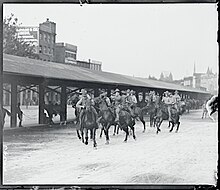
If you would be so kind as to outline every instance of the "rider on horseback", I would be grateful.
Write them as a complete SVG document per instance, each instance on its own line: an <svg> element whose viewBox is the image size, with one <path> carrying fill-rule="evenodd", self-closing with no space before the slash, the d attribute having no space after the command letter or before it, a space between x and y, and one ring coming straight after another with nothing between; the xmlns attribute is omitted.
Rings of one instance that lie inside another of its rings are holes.
<svg viewBox="0 0 220 190"><path fill-rule="evenodd" d="M113 94L112 98L114 103L115 111L116 115L115 122L118 122L119 120L119 115L121 100L120 90L118 89L116 89Z"/></svg>
<svg viewBox="0 0 220 190"><path fill-rule="evenodd" d="M107 92L103 90L102 92L101 90L100 98L105 101L106 104L109 108L111 106L111 102L107 95Z"/></svg>
<svg viewBox="0 0 220 190"><path fill-rule="evenodd" d="M136 99L135 93L132 89L130 92L130 93L127 98L128 102L128 108L132 116L133 118L134 116L134 111L136 107L137 103L137 97Z"/></svg>
<svg viewBox="0 0 220 190"><path fill-rule="evenodd" d="M165 104L167 107L168 112L169 116L169 121L172 121L171 116L171 109L173 102L173 100L170 92L166 91L165 93L164 91L164 95L162 99L162 100Z"/></svg>
<svg viewBox="0 0 220 190"><path fill-rule="evenodd" d="M174 106L174 107L179 113L180 109L179 111L179 106L181 99L181 97L179 95L177 90L176 90L173 96L172 95Z"/></svg>
<svg viewBox="0 0 220 190"><path fill-rule="evenodd" d="M78 102L77 102L76 106L77 108L81 108L81 111L79 117L79 126L82 127L82 119L85 113L85 110L87 101L91 101L92 104L94 104L92 99L84 88L83 90L82 88L81 92L82 96ZM95 114L96 124L97 122L97 127L98 129L98 125L97 118L98 120L98 115L94 107L92 105L91 108L92 112Z"/></svg>

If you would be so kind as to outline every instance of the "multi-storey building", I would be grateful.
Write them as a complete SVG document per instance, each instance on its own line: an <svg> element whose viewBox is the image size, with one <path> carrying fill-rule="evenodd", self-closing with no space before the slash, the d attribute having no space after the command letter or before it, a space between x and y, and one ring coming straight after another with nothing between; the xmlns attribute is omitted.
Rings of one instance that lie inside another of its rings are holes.
<svg viewBox="0 0 220 190"><path fill-rule="evenodd" d="M49 19L47 19L46 22L40 23L39 26L19 26L17 30L19 38L22 38L25 42L29 42L33 45L35 46L35 53L39 55L39 59L46 61L54 61L55 59L54 53L55 49L56 37L56 23L49 21Z"/></svg>
<svg viewBox="0 0 220 190"><path fill-rule="evenodd" d="M55 61L58 62L63 63L72 64L76 65L77 64L76 60L77 56L77 46L72 45L67 43L56 43L55 48Z"/></svg>

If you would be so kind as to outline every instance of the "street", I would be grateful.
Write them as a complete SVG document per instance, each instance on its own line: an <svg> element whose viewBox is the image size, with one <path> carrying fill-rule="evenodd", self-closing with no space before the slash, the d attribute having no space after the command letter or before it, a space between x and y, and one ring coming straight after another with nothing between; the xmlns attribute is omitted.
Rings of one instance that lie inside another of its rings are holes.
<svg viewBox="0 0 220 190"><path fill-rule="evenodd" d="M212 122L209 118L201 119L201 110L194 110L188 114L184 114L180 120L181 122L178 134L174 132L169 133L168 122L164 121L161 127L161 133L156 134L156 129L149 127L149 122L147 122L147 129L145 133L142 133L143 127L139 121L135 126L137 141L130 137L127 143L123 142L125 136L124 132L120 131L119 135L113 136L113 126L110 132L110 145L105 145L105 137L99 138L100 130L97 131L97 149L93 148L91 140L87 146L77 139L75 128L71 125L63 126L58 125L50 127L43 126L18 128L4 131L3 141L3 145L5 149L4 154L3 185L16 184L109 184L127 184L131 183L156 184L215 184L214 172L217 171L218 149L217 145L218 123Z"/></svg>

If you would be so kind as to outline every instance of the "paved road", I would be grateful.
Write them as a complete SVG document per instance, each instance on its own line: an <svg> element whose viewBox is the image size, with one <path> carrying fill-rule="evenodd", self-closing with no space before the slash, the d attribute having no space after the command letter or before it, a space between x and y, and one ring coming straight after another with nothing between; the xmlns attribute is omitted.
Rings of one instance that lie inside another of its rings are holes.
<svg viewBox="0 0 220 190"><path fill-rule="evenodd" d="M91 141L89 145L82 144L77 138L75 128L70 125L66 126L42 127L21 128L4 131L4 147L7 147L4 164L4 184L84 184L82 183L91 184L97 183L112 184L128 183L185 184L215 184L214 173L217 169L217 161L218 157L217 150L217 124L208 119L201 119L201 110L197 110L185 115L181 117L181 123L179 133L169 133L166 121L161 125L162 132L157 135L155 128L150 128L148 124L146 133L142 133L143 126L138 122L136 125L136 141L130 137L127 143L123 143L125 133L121 132L118 136L110 136L111 140L109 145L105 145L105 138L97 139L98 146L97 150L93 149Z"/></svg>

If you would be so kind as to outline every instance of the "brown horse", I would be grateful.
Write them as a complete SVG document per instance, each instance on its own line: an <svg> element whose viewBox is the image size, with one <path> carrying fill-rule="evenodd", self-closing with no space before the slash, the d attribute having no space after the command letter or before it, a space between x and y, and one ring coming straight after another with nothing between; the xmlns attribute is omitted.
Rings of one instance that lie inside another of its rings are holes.
<svg viewBox="0 0 220 190"><path fill-rule="evenodd" d="M132 131L133 137L136 141L136 139L134 127L135 123L135 119L132 118L130 113L129 112L122 109L119 112L119 127L124 131L125 131L126 134L124 142L127 142L127 139L129 135L129 127Z"/></svg>
<svg viewBox="0 0 220 190"><path fill-rule="evenodd" d="M161 102L157 110L157 112L155 118L155 122L157 129L156 133L160 132L161 131L160 129L161 123L162 125L163 120L168 120L169 117L168 110L165 104ZM179 118L180 120L180 114L175 108L171 108L171 121L169 121L169 126L167 127L169 127L171 123L172 125L170 131L171 133L175 125L177 125L176 133L177 132L178 132L180 124Z"/></svg>
<svg viewBox="0 0 220 190"><path fill-rule="evenodd" d="M91 101L89 99L86 103L84 110L80 110L83 111L84 111L81 121L81 123L80 127L78 122L77 134L80 140L81 139L83 140L81 141L87 145L88 145L88 132L90 129L91 134L90 138L91 137L93 141L93 147L95 147L97 146L96 139L96 129L98 128L95 116L95 114L92 109ZM84 131L85 133L85 142L84 139ZM79 130L81 133L81 138L79 132Z"/></svg>
<svg viewBox="0 0 220 190"><path fill-rule="evenodd" d="M116 116L114 112L113 108L108 107L106 101L103 99L99 97L98 96L95 100L96 105L98 105L97 111L98 110L99 112L100 122L102 126L100 136L101 139L102 135L103 131L104 131L106 138L106 144L109 144L110 139L109 138L109 129L113 124L116 128L117 124L115 121L115 118Z"/></svg>
<svg viewBox="0 0 220 190"><path fill-rule="evenodd" d="M144 131L145 133L146 128L146 124L144 118L144 112L145 108L146 107L142 108L135 106L131 106L131 109L133 113L131 114L135 117L133 118L139 118L142 123L144 127L143 133Z"/></svg>

